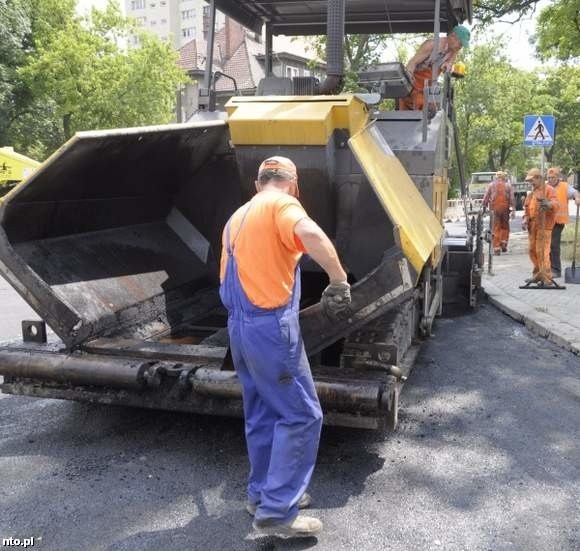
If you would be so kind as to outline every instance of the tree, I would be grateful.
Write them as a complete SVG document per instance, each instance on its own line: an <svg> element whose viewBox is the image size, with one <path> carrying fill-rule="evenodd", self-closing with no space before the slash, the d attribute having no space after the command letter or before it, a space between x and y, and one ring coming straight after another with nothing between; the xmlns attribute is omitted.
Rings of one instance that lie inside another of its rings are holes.
<svg viewBox="0 0 580 551"><path fill-rule="evenodd" d="M547 59L553 57L563 60L580 57L580 5L578 0L558 0L551 5L543 9L539 15L537 23L536 48L540 58Z"/></svg>
<svg viewBox="0 0 580 551"><path fill-rule="evenodd" d="M522 147L524 114L537 113L550 114L555 112L557 99L541 87L541 81L534 74L514 68L501 52L500 45L494 43L474 47L463 55L469 69L465 79L457 83L455 101L461 146L465 157L466 173L484 170L515 169L521 173L526 167L526 150Z"/></svg>
<svg viewBox="0 0 580 551"><path fill-rule="evenodd" d="M130 21L122 16L116 4L110 1L105 11L93 10L89 17L72 17L62 29L52 35L46 42L39 44L38 51L19 72L22 77L36 96L54 103L57 115L61 122L64 139L70 138L74 132L79 130L167 123L172 119L176 89L188 78L177 66L177 54L169 44L150 34L143 32L137 33L140 43L139 47L132 49L123 49L118 45L123 42L128 43L135 30Z"/></svg>
<svg viewBox="0 0 580 551"><path fill-rule="evenodd" d="M14 116L14 107L18 97L20 84L17 74L17 69L25 60L25 46L27 37L30 33L31 23L23 3L18 1L0 0L0 145L5 139L4 135Z"/></svg>
<svg viewBox="0 0 580 551"><path fill-rule="evenodd" d="M566 170L570 169L580 173L580 103L579 99L580 81L580 67L574 67L562 66L548 71L545 79L541 81L540 87L543 94L552 98L554 102L554 108L553 112L556 117L556 133L554 146L547 151L548 160L551 164L560 166Z"/></svg>
<svg viewBox="0 0 580 551"><path fill-rule="evenodd" d="M354 34L345 36L344 47L345 77L344 92L351 92L360 91L357 73L379 62L382 55L387 48L391 49L396 60L406 62L410 55L410 51L415 48L418 40L424 39L424 35L400 35L378 34ZM317 59L326 60L326 35L314 36L309 39L310 45ZM313 61L313 67L317 64Z"/></svg>
<svg viewBox="0 0 580 551"><path fill-rule="evenodd" d="M517 16L510 22L516 22L535 10L538 4L542 0L475 0L474 5L474 17L484 24L493 23L506 16Z"/></svg>

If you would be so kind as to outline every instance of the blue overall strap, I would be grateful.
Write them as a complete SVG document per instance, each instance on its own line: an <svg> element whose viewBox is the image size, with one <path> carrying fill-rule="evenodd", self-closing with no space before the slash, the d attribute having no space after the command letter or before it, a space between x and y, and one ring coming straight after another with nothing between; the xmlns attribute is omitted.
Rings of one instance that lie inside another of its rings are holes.
<svg viewBox="0 0 580 551"><path fill-rule="evenodd" d="M234 248L235 242L237 239L244 224L247 215L252 205L251 201L242 218L240 225L231 244L230 241L230 227L233 216L228 220L226 227L226 249L228 256L232 256Z"/></svg>

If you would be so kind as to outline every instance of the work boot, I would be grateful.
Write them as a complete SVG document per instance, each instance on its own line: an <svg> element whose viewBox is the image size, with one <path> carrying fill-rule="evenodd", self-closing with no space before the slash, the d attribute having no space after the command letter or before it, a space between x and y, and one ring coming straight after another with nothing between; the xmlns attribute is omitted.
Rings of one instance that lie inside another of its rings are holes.
<svg viewBox="0 0 580 551"><path fill-rule="evenodd" d="M312 501L311 495L305 492L299 500L297 504L299 509L304 509L309 507ZM259 503L251 503L249 500L246 505L246 509L249 514L253 516L255 515Z"/></svg>
<svg viewBox="0 0 580 551"><path fill-rule="evenodd" d="M499 256L501 253L501 249L497 248L498 249L494 249L494 255Z"/></svg>
<svg viewBox="0 0 580 551"><path fill-rule="evenodd" d="M506 253L507 253L508 249L507 250L507 246L506 244L502 244L501 248L501 252Z"/></svg>
<svg viewBox="0 0 580 551"><path fill-rule="evenodd" d="M254 520L252 526L257 535L261 535L272 536L285 539L290 538L298 538L311 537L315 536L321 532L323 525L320 520L312 517L301 516L297 516L290 524L270 524Z"/></svg>

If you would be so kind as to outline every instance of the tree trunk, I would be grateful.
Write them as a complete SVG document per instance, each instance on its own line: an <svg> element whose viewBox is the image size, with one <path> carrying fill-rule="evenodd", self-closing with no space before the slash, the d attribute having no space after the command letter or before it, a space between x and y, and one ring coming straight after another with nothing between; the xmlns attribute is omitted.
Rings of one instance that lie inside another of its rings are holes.
<svg viewBox="0 0 580 551"><path fill-rule="evenodd" d="M64 136L66 140L70 139L72 136L72 127L71 122L72 116L69 112L69 114L65 114L63 117L63 128Z"/></svg>
<svg viewBox="0 0 580 551"><path fill-rule="evenodd" d="M551 164L553 159L555 146L553 144L552 146L546 149L545 148L545 153L546 161Z"/></svg>
<svg viewBox="0 0 580 551"><path fill-rule="evenodd" d="M492 150L488 150L488 160L489 170L492 171L496 171L496 166L495 161Z"/></svg>

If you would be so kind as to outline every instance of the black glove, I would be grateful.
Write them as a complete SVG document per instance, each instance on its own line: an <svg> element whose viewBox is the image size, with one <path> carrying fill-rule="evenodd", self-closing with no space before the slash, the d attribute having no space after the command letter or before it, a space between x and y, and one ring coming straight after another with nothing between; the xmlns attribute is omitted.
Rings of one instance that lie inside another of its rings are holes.
<svg viewBox="0 0 580 551"><path fill-rule="evenodd" d="M551 205L549 201L545 198L539 200L539 207L541 211L546 211L550 209Z"/></svg>
<svg viewBox="0 0 580 551"><path fill-rule="evenodd" d="M321 298L321 304L324 311L330 318L338 318L348 310L348 306L351 302L350 285L345 280L344 282L330 283L323 292Z"/></svg>

